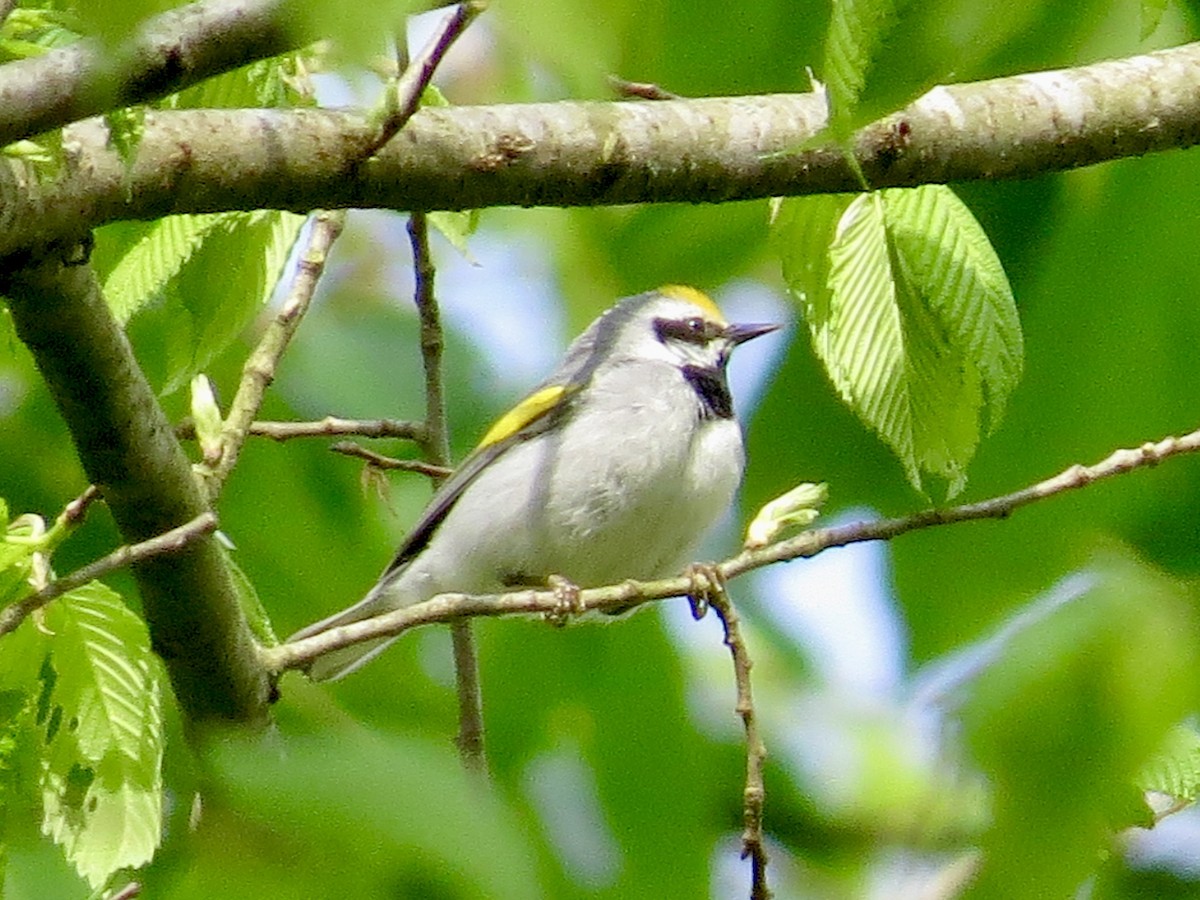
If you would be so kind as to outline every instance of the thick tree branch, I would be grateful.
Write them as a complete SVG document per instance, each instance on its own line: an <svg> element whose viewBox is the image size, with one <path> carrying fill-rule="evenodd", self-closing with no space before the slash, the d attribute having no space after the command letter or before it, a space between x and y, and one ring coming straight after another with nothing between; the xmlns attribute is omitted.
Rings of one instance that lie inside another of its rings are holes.
<svg viewBox="0 0 1200 900"><path fill-rule="evenodd" d="M497 205L593 205L672 201L709 202L858 189L858 181L838 149L794 150L821 130L826 110L819 94L635 102L538 104L422 109L366 164L359 163L377 128L366 114L323 110L208 110L148 112L137 158L128 171L98 118L67 128L70 171L53 183L41 184L15 160L0 166L0 256L76 235L106 221L228 209L374 207L413 210L478 208ZM1026 176L1200 143L1200 43L1169 50L1072 69L936 88L906 109L861 130L854 152L871 185L883 186Z"/></svg>
<svg viewBox="0 0 1200 900"><path fill-rule="evenodd" d="M258 59L279 54L298 45L302 36L288 32L288 4L282 0L208 0L168 11L148 21L136 34L117 48L105 48L97 39L0 66L0 146L117 107L158 99L204 79Z"/></svg>
<svg viewBox="0 0 1200 900"><path fill-rule="evenodd" d="M0 280L18 335L31 351L70 432L88 478L98 486L126 543L141 543L194 519L209 511L188 461L133 356L129 343L109 312L90 266L50 259L30 268L5 272ZM141 596L154 648L167 665L177 697L192 724L216 720L263 723L267 714L268 683L242 612L223 551L209 535L172 554L154 556L135 563L132 568Z"/></svg>
<svg viewBox="0 0 1200 900"><path fill-rule="evenodd" d="M1200 429L1180 438L1170 437L1132 449L1118 450L1094 466L1076 465L1051 478L1012 493L974 503L941 509L930 509L904 517L858 522L836 527L811 530L759 549L747 550L715 566L715 574L726 581L769 564L814 556L828 548L869 541L888 540L909 532L935 526L992 518L1004 518L1025 505L1161 462L1175 456L1200 451ZM551 590L529 590L497 595L447 594L364 621L326 631L312 637L262 650L264 663L272 672L308 666L317 656L366 640L400 634L415 627L470 617L536 614L561 617L561 599ZM576 607L581 611L618 611L643 602L687 595L694 589L694 578L683 576L651 582L627 581L619 585L581 590Z"/></svg>

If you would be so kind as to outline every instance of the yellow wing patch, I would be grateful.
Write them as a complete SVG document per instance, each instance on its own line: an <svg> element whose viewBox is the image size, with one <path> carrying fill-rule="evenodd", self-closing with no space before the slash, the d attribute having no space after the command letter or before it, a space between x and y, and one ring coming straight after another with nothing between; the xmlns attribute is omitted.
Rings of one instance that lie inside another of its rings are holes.
<svg viewBox="0 0 1200 900"><path fill-rule="evenodd" d="M725 318L716 303L705 293L691 286L672 284L659 287L658 293L671 298L689 302L701 308L718 323L726 324Z"/></svg>
<svg viewBox="0 0 1200 900"><path fill-rule="evenodd" d="M556 408L570 389L563 385L552 385L541 389L528 396L499 418L484 435L478 446L482 448L505 440L539 418Z"/></svg>

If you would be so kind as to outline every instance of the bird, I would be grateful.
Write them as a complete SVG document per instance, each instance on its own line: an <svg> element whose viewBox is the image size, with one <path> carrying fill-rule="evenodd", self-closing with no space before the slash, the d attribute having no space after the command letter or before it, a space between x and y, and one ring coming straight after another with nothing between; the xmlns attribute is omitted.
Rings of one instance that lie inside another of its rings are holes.
<svg viewBox="0 0 1200 900"><path fill-rule="evenodd" d="M778 324L729 324L712 298L689 285L667 285L620 300L601 315L570 345L558 370L491 426L474 450L437 490L387 568L361 601L290 636L292 642L450 592L482 594L557 583L586 587L679 574L704 535L732 503L745 467L744 439L727 382L726 366L736 346L780 328ZM307 674L315 681L341 679L381 654L397 637L384 637L328 652L312 661Z"/></svg>

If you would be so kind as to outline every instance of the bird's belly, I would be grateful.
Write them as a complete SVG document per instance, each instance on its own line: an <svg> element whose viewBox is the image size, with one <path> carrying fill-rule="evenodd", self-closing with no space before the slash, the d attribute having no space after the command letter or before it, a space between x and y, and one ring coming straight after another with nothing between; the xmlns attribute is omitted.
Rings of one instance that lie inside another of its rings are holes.
<svg viewBox="0 0 1200 900"><path fill-rule="evenodd" d="M645 579L674 574L695 549L703 535L728 506L739 483L742 469L741 432L733 421L708 422L689 450L671 454L664 442L644 441L644 452L621 461L614 457L581 459L572 455L573 465L555 468L541 518L541 544L549 570L543 574L560 574L583 586L606 584L629 578Z"/></svg>

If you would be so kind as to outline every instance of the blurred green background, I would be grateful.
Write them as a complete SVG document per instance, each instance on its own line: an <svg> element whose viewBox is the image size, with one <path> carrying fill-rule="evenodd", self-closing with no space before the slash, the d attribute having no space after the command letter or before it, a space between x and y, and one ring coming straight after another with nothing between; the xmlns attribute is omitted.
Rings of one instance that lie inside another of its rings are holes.
<svg viewBox="0 0 1200 900"><path fill-rule="evenodd" d="M924 530L877 549L842 551L733 584L749 633L768 762L766 820L778 897L929 897L987 852L975 896L1070 896L1081 884L1100 897L1200 897L1200 821L1185 813L1123 838L1100 860L1108 834L1138 818L1132 778L1169 725L1196 709L1197 627L1192 585L1200 566L1200 459L1186 458L1051 500L1003 521ZM477 623L493 794L482 798L459 772L450 741L457 722L447 633L413 633L361 674L330 687L284 679L276 733L265 747L230 744L201 764L183 750L177 722L166 768L173 809L166 845L144 877L150 897L744 897L749 867L738 860L744 759L729 662L714 621L692 623L682 600L616 622L555 630L532 620ZM766 203L568 210L486 210L466 261L440 239L434 246L449 329L446 371L455 457L460 458L495 415L550 369L565 342L616 298L670 281L701 286L736 313L782 316L797 326L734 373L751 458L738 512L705 552L725 557L755 509L802 480L830 483L827 517L901 514L926 506L892 456L838 401L796 322L768 243ZM1200 407L1200 154L1183 150L1019 182L954 185L985 228L1010 276L1026 333L1026 374L999 429L981 445L963 501L1008 492L1116 449L1195 429ZM775 0L739 5L715 0L579 0L549 8L537 0L499 0L452 52L437 81L453 104L607 97L609 73L690 96L808 90L806 67L819 68L828 4ZM221 503L221 524L282 635L342 607L369 587L429 494L419 476L394 475L382 496L323 441L251 441ZM403 215L352 214L314 308L282 365L263 418L419 417L423 398ZM1174 3L1144 41L1134 0L1021 0L1003 6L943 0L909 6L884 51L865 102L894 107L939 81L963 81L1128 55L1192 39L1196 23ZM6 329L0 344L0 492L13 510L53 515L85 486L67 434L23 349ZM30 828L12 852L6 889L12 898L86 896L84 885ZM65 573L118 543L101 507L54 560ZM226 403L256 328L210 370ZM203 775L215 779L199 835L186 833L192 791ZM185 415L185 396L163 398L175 420ZM381 440L373 448L404 457L412 448Z"/></svg>

